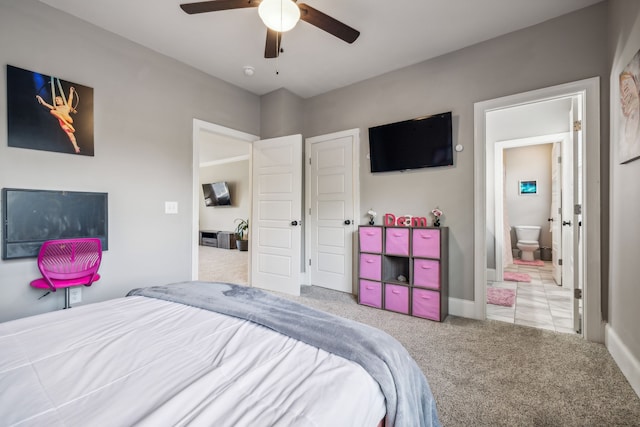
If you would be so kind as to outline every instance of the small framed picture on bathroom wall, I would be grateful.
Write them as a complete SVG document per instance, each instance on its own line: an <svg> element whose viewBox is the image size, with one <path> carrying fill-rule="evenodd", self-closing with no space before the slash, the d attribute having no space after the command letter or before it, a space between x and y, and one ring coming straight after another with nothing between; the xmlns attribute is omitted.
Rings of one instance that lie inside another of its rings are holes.
<svg viewBox="0 0 640 427"><path fill-rule="evenodd" d="M537 194L537 181L535 180L520 180L519 183L519 195L533 195Z"/></svg>

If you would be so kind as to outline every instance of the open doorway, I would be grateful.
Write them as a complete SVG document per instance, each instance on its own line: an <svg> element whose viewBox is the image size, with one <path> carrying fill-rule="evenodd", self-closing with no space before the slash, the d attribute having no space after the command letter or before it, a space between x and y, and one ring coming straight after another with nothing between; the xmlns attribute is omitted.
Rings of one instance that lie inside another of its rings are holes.
<svg viewBox="0 0 640 427"><path fill-rule="evenodd" d="M573 211L571 197L574 179L571 160L573 147L569 130L571 98L553 101L530 104L521 118L528 121L538 121L537 126L533 126L534 133L565 130L560 133L532 136L495 142L494 183L494 229L503 231L495 233L495 270L489 269L487 293L486 317L490 319L564 333L574 333L580 328L574 329L574 316L580 317L579 309L574 313L572 296L573 284L573 264L567 261L563 281L562 259L570 259L572 255L571 243L563 246L562 235L571 242L571 232L564 232L568 227L561 226L561 211ZM489 119L489 128L505 126L499 112ZM513 118L512 112L507 109L502 112ZM513 296L509 299L495 298L502 295ZM487 134L495 134L495 128Z"/></svg>
<svg viewBox="0 0 640 427"><path fill-rule="evenodd" d="M576 158L572 163L574 171L581 167L582 180L574 187L577 195L574 209L567 209L564 214L571 215L571 226L574 231L572 239L575 250L570 261L574 267L576 283L582 289L571 296L582 297L582 307L584 319L584 328L578 328L587 339L600 342L603 338L600 309L600 244L599 130L599 79L595 78L477 103L475 109L475 265L474 269L475 291L475 317L485 319L487 281L501 272L496 266L496 252L505 248L496 248L496 237L504 231L496 232L495 217L495 158L496 142L510 138L488 138L488 118L493 113L555 100L579 98L576 111L580 112L583 119L569 129L570 134L579 131L575 136L584 140L584 149L576 152ZM573 297L573 306L580 305L580 300ZM521 126L532 125L532 120L526 120ZM580 261L590 259L588 265Z"/></svg>
<svg viewBox="0 0 640 427"><path fill-rule="evenodd" d="M249 284L250 251L238 251L235 242L235 230L238 223L237 218L248 220L251 212L251 145L259 137L196 119L193 126L193 207L192 250L192 276L194 280L216 281ZM203 184L226 184L231 204L206 206Z"/></svg>

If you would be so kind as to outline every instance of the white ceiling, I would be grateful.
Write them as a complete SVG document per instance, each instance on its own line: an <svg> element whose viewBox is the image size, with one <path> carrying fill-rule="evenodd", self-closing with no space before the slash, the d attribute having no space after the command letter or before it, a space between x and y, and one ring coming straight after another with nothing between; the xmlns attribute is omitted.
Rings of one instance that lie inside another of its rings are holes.
<svg viewBox="0 0 640 427"><path fill-rule="evenodd" d="M419 62L553 18L596 3L601 0L311 0L304 0L309 5L360 31L360 37L351 45L305 22L299 22L295 28L283 36L282 48L286 51L277 59L263 59L266 32L255 7L193 15L188 15L179 8L180 0L40 0L45 3L191 66L260 95L283 87L304 98L313 96ZM251 77L244 76L243 66L253 66L256 73Z"/></svg>

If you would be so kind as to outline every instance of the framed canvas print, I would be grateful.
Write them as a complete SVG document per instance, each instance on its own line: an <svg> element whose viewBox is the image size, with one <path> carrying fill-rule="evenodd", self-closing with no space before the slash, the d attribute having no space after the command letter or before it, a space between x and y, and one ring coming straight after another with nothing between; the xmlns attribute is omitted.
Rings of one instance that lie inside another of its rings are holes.
<svg viewBox="0 0 640 427"><path fill-rule="evenodd" d="M620 103L620 115L621 119L618 146L619 160L621 164L640 158L640 49L621 73L619 77Z"/></svg>
<svg viewBox="0 0 640 427"><path fill-rule="evenodd" d="M8 127L8 146L14 147L90 156L94 156L93 105L93 88L51 76L7 65L7 105Z"/></svg>
<svg viewBox="0 0 640 427"><path fill-rule="evenodd" d="M535 180L520 180L519 183L519 194L522 195L533 195L537 194L537 181Z"/></svg>

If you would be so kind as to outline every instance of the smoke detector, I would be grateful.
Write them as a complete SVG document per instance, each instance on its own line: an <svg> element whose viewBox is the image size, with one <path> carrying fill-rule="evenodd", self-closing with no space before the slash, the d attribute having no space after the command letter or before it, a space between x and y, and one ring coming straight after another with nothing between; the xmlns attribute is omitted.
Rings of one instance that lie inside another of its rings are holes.
<svg viewBox="0 0 640 427"><path fill-rule="evenodd" d="M251 66L244 66L243 68L243 72L245 76L249 77L253 76L255 72L255 68Z"/></svg>

